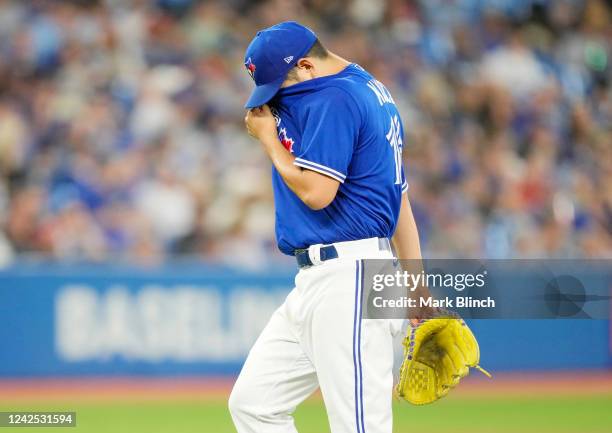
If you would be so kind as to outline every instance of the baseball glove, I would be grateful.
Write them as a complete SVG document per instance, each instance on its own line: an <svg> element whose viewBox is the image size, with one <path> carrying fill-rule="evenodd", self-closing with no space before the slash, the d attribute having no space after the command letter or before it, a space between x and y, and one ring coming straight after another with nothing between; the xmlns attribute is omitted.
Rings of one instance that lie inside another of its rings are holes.
<svg viewBox="0 0 612 433"><path fill-rule="evenodd" d="M404 359L400 369L399 381L396 387L397 394L402 398L415 405L422 405L431 403L445 396L454 387L459 383L460 379L468 375L470 367L477 369L489 377L492 376L478 365L480 356L478 344L473 334L464 321L459 318L448 316L424 320L420 320L418 324L412 328L404 340Z"/></svg>

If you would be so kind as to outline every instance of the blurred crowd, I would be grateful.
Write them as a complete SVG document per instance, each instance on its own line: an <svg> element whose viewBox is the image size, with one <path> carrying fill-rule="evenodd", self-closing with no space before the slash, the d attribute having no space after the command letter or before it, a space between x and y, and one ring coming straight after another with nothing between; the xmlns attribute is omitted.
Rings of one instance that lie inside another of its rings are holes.
<svg viewBox="0 0 612 433"><path fill-rule="evenodd" d="M420 229L425 254L430 257L612 257L612 2L603 0L388 0L286 0L252 1L137 0L23 1L0 0L0 262L6 263L22 254L42 254L65 260L110 260L153 262L183 254L256 267L280 258L274 243L274 209L269 181L270 165L258 145L245 134L243 104L253 84L243 65L243 51L257 30L283 20L297 19L313 28L329 49L369 70L390 89L406 124L404 155L411 201Z"/></svg>

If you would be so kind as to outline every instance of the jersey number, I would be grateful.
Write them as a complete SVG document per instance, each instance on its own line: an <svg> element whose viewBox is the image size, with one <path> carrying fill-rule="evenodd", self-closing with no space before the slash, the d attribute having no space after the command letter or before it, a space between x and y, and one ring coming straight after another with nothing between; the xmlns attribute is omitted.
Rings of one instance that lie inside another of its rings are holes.
<svg viewBox="0 0 612 433"><path fill-rule="evenodd" d="M401 174L401 170L402 152L403 143L401 135L401 131L399 119L397 115L394 115L391 119L391 123L389 131L386 136L387 140L388 140L390 145L393 149L395 165L395 171L396 177L395 184L402 184Z"/></svg>

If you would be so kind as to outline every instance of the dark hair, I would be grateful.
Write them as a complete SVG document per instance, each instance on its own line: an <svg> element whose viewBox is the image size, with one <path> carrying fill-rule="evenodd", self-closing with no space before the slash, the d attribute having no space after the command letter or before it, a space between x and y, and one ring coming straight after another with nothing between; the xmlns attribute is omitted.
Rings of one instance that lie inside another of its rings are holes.
<svg viewBox="0 0 612 433"><path fill-rule="evenodd" d="M316 39L313 45L307 54L306 57L327 58L329 54L328 50L323 46L319 39Z"/></svg>
<svg viewBox="0 0 612 433"><path fill-rule="evenodd" d="M329 54L328 50L323 46L319 39L316 39L313 45L304 57L313 57L323 59L327 58ZM287 74L286 78L298 81L297 80L297 74L294 66Z"/></svg>

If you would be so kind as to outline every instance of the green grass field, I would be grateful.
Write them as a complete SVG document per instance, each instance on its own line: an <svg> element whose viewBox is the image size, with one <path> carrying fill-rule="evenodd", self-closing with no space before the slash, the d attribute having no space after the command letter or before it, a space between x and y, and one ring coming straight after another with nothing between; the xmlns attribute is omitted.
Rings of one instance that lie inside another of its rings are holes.
<svg viewBox="0 0 612 433"><path fill-rule="evenodd" d="M395 433L599 433L612 433L612 394L606 395L587 395L548 397L519 397L487 396L450 397L430 406L416 407L401 403L395 404ZM165 400L156 399L151 401L129 399L122 401L118 395L118 401L100 400L67 401L62 403L40 400L35 402L20 401L16 402L0 401L0 410L73 410L77 412L77 428L53 428L51 432L124 433L234 433L224 398L190 400L169 398ZM315 398L304 403L295 414L296 422L300 433L322 433L329 432L326 415L321 400ZM42 428L20 428L16 429L0 429L0 433L13 430L21 433L46 431Z"/></svg>

